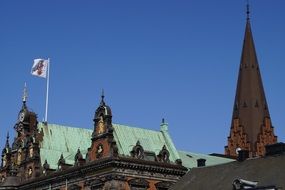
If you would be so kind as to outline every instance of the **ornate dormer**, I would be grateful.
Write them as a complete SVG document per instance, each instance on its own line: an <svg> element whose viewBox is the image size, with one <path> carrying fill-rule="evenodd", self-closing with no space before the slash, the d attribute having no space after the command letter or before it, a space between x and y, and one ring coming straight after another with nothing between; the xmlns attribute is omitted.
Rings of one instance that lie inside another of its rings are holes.
<svg viewBox="0 0 285 190"><path fill-rule="evenodd" d="M88 156L86 160L91 161L103 158L105 157L116 156L118 155L118 149L115 142L113 134L112 119L112 112L110 107L105 103L104 97L104 92L102 92L101 99L101 101L98 108L96 109L94 119L93 118L94 124L94 129L92 135L92 144L88 152Z"/></svg>
<svg viewBox="0 0 285 190"><path fill-rule="evenodd" d="M145 152L139 141L138 140L135 146L134 146L131 152L130 152L132 157L139 159L144 159L145 155Z"/></svg>
<svg viewBox="0 0 285 190"><path fill-rule="evenodd" d="M77 152L74 158L75 163L74 164L75 166L79 166L84 164L85 163L85 159L84 159L82 154L81 153L80 149L78 148Z"/></svg>
<svg viewBox="0 0 285 190"><path fill-rule="evenodd" d="M158 161L162 162L166 162L166 163L170 162L169 158L170 154L165 145L164 145L159 153L157 157L158 157Z"/></svg>
<svg viewBox="0 0 285 190"><path fill-rule="evenodd" d="M58 161L58 170L64 170L65 168L64 167L66 163L64 158L63 155L62 153Z"/></svg>

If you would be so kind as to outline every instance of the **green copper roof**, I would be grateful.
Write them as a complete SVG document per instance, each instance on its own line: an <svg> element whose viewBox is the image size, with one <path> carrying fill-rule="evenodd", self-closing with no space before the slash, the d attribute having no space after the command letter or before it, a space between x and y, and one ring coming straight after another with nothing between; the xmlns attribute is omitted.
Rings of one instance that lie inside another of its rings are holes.
<svg viewBox="0 0 285 190"><path fill-rule="evenodd" d="M231 162L236 160L220 157L203 154L196 153L183 151L178 151L180 156L182 160L183 166L188 167L186 168L190 169L194 167L197 167L197 160L202 158L206 160L206 166L216 165L224 163L226 163Z"/></svg>
<svg viewBox="0 0 285 190"><path fill-rule="evenodd" d="M140 144L144 149L146 151L154 152L157 156L163 147L165 145L170 154L169 158L171 162L175 162L176 159L180 159L177 157L178 153L175 147L170 145L173 141L169 138L165 138L165 135L160 131L156 131L139 128L131 127L122 125L114 124L113 123L114 131L114 135L119 151L120 154L128 156L137 142L139 140Z"/></svg>
<svg viewBox="0 0 285 190"><path fill-rule="evenodd" d="M168 132L168 127L166 123L161 123L161 131L157 131L139 128L116 124L113 124L114 132L114 138L117 144L119 153L121 155L130 156L130 152L136 144L139 141L144 150L150 152L154 152L157 156L164 145L165 145L170 154L170 161L174 163L176 159L181 159L184 167L191 168L197 166L197 159L202 158L206 159L206 165L211 165L228 162L231 160L227 159L208 155L177 151ZM51 169L57 169L57 163L62 153L67 164L74 164L74 158L79 147L84 158L86 156L87 150L91 145L91 136L93 130L81 128L77 128L64 126L53 124L44 125L43 123L38 123L39 132L43 134L43 139L40 143L40 147L41 163L43 164L46 159Z"/></svg>
<svg viewBox="0 0 285 190"><path fill-rule="evenodd" d="M77 152L78 148L80 148L82 154L84 157L86 153L91 144L91 138L92 130L79 128L70 127L52 124L44 125L43 123L39 123L38 126L39 132L43 132L43 141L40 142L40 147L41 163L43 164L46 158L51 168L55 169L57 168L57 164L61 154L63 155L67 164L74 164L74 157Z"/></svg>

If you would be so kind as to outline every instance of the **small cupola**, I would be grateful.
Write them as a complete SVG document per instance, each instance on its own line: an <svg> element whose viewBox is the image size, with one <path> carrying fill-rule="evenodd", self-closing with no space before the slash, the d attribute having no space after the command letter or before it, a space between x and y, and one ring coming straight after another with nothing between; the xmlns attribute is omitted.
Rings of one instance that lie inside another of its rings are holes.
<svg viewBox="0 0 285 190"><path fill-rule="evenodd" d="M110 107L105 103L104 98L104 91L102 91L101 100L99 107L96 109L94 119L93 118L94 124L94 128L93 137L102 135L112 131L112 112Z"/></svg>
<svg viewBox="0 0 285 190"><path fill-rule="evenodd" d="M95 115L95 119L100 117L101 116L110 116L110 117L112 116L112 112L110 107L106 104L104 98L105 98L104 93L104 91L102 91L101 100L99 107L96 110Z"/></svg>

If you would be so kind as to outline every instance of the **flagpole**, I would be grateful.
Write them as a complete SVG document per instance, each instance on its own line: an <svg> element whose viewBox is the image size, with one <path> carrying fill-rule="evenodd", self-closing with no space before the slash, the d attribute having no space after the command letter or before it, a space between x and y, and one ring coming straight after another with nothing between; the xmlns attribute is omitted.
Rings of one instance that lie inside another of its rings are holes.
<svg viewBox="0 0 285 190"><path fill-rule="evenodd" d="M49 91L49 78L50 64L50 58L48 58L47 73L47 81L46 96L46 100L45 115L45 122L49 121L48 120L48 105Z"/></svg>

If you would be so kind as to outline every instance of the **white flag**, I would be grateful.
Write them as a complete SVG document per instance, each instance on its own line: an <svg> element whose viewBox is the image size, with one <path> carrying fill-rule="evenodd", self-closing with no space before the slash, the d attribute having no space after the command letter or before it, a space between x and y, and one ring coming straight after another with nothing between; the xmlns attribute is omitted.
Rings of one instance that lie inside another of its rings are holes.
<svg viewBox="0 0 285 190"><path fill-rule="evenodd" d="M48 61L49 62L48 60L40 59L35 59L32 67L31 74L36 76L46 78L48 63L49 65Z"/></svg>

